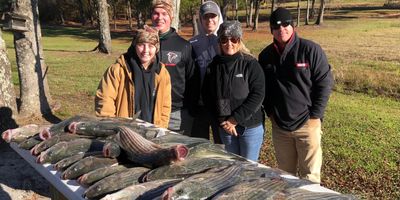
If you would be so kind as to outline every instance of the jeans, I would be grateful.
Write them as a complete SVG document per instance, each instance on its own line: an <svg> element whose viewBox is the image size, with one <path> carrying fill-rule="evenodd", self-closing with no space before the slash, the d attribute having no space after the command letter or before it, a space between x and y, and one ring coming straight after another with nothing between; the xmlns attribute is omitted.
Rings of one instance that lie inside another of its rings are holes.
<svg viewBox="0 0 400 200"><path fill-rule="evenodd" d="M236 126L236 130L239 136L234 136L227 133L221 128L219 128L221 140L225 146L225 150L232 153L237 154L250 160L257 162L259 157L260 150L263 142L264 130L264 126L261 124L255 127L249 128L243 127L239 125Z"/></svg>
<svg viewBox="0 0 400 200"><path fill-rule="evenodd" d="M189 113L187 109L180 109L182 110L178 110L171 112L170 117L169 125L168 129L169 129L178 133L183 134L189 136L191 135L191 131L193 122L193 118Z"/></svg>

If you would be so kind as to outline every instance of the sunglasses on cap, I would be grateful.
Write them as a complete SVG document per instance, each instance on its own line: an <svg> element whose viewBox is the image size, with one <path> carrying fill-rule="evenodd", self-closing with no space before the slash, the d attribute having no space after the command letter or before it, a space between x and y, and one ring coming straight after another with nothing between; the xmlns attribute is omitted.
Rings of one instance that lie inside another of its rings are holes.
<svg viewBox="0 0 400 200"><path fill-rule="evenodd" d="M273 30L277 30L280 29L281 25L283 27L289 27L287 26L291 25L291 21L282 22L278 21L279 24L272 24L271 27Z"/></svg>
<svg viewBox="0 0 400 200"><path fill-rule="evenodd" d="M221 37L219 40L219 42L223 44L227 44L229 40L230 41L232 42L230 43L237 44L240 40L240 38L236 37Z"/></svg>

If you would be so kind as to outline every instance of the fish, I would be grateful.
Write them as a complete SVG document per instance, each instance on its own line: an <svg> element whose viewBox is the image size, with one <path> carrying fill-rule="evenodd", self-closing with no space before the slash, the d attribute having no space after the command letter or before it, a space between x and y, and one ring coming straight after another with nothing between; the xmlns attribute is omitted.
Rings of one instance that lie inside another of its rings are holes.
<svg viewBox="0 0 400 200"><path fill-rule="evenodd" d="M155 139L151 139L151 141L157 144L161 144L160 145L167 143L172 143L183 144L187 146L189 148L203 143L210 144L210 141L206 139L202 138L191 137L179 134L166 134L166 135L154 138Z"/></svg>
<svg viewBox="0 0 400 200"><path fill-rule="evenodd" d="M236 163L237 161L221 159L222 158L190 158L181 162L163 166L153 169L147 173L144 177L144 181L152 181L160 179L184 178L186 178L196 174L202 173L214 168L226 166L229 166Z"/></svg>
<svg viewBox="0 0 400 200"><path fill-rule="evenodd" d="M134 167L136 168L131 168L125 171L108 176L97 182L85 190L84 194L84 197L89 199L100 198L107 194L111 193L131 185L134 184L138 184L141 177L150 169L143 167Z"/></svg>
<svg viewBox="0 0 400 200"><path fill-rule="evenodd" d="M190 158L205 158L209 157L218 158L229 159L241 161L247 161L247 159L235 154L228 152L227 151L216 144L206 143L200 143L190 148L189 149L189 153L187 157Z"/></svg>
<svg viewBox="0 0 400 200"><path fill-rule="evenodd" d="M62 173L61 178L65 180L68 179L75 179L80 176L88 172L101 168L101 167L110 166L117 164L118 162L116 159L100 157L93 156L89 156L75 163L69 167Z"/></svg>
<svg viewBox="0 0 400 200"><path fill-rule="evenodd" d="M102 152L100 151L94 151L92 152L81 152L77 154L67 157L59 161L53 165L53 168L57 170L58 171L62 171L69 167L70 166L83 158L90 156L102 155Z"/></svg>
<svg viewBox="0 0 400 200"><path fill-rule="evenodd" d="M214 200L233 200L231 199L240 200L250 200L269 199L273 199L273 197L281 191L285 189L286 183L282 180L273 180L266 178L259 179L254 179L239 183L228 188L220 192L211 199Z"/></svg>
<svg viewBox="0 0 400 200"><path fill-rule="evenodd" d="M189 150L185 145L179 144L174 146L170 148L162 148L157 144L151 141L146 139L139 134L135 132L124 126L122 126L117 128L119 129L115 139L118 144L124 151L127 155L127 158L133 162L142 164L142 165L154 168L160 166L184 160L187 155Z"/></svg>
<svg viewBox="0 0 400 200"><path fill-rule="evenodd" d="M289 188L285 190L278 196L276 197L287 199L295 199L314 200L353 200L357 199L355 196L335 193L321 192L315 192L297 188Z"/></svg>
<svg viewBox="0 0 400 200"><path fill-rule="evenodd" d="M142 200L150 199L154 199L159 196L168 188L182 181L182 179L161 179L163 180L158 180L129 186L111 194L109 194L102 198L101 200L128 200L137 199L137 200L144 199Z"/></svg>
<svg viewBox="0 0 400 200"><path fill-rule="evenodd" d="M121 153L121 149L119 145L115 142L111 141L107 141L109 142L106 142L103 148L103 155L104 157L113 158L117 158Z"/></svg>
<svg viewBox="0 0 400 200"><path fill-rule="evenodd" d="M33 148L33 147L41 142L42 142L42 140L39 136L39 134L35 135L31 137L26 139L20 143L19 142L18 147L22 149L29 150Z"/></svg>
<svg viewBox="0 0 400 200"><path fill-rule="evenodd" d="M7 143L14 142L18 144L27 139L37 134L43 129L49 126L50 125L41 125L41 126L34 124L27 124L29 125L25 125L18 128L13 129L9 129L3 132L2 135L3 140L7 142Z"/></svg>
<svg viewBox="0 0 400 200"><path fill-rule="evenodd" d="M119 164L117 165L105 166L94 170L84 174L77 179L77 181L80 185L87 186L91 185L96 182L110 175L124 171L130 168L137 167L137 166L130 164Z"/></svg>
<svg viewBox="0 0 400 200"><path fill-rule="evenodd" d="M162 195L162 200L177 199L204 199L212 197L216 193L233 185L241 181L240 173L242 169L240 165L233 165L226 167L213 169L204 173L197 174L189 177L172 187L168 188Z"/></svg>
<svg viewBox="0 0 400 200"><path fill-rule="evenodd" d="M78 153L82 152L97 151L101 151L103 147L104 143L104 142L96 140L88 139L84 138L80 138L78 139L66 142L61 142L44 151L38 156L36 161L41 164L50 162L49 163L53 164L63 159L64 158L69 157Z"/></svg>
<svg viewBox="0 0 400 200"><path fill-rule="evenodd" d="M83 120L96 120L96 117L84 115L76 115L72 117L62 121L56 124L51 125L48 129L43 129L39 134L41 139L44 140L51 138L53 136L67 132L68 132L68 126L73 122Z"/></svg>
<svg viewBox="0 0 400 200"><path fill-rule="evenodd" d="M31 150L31 154L33 155L37 155L41 153L41 152L45 150L62 141L70 141L79 138L79 136L70 134L59 134L61 135L57 135L49 139L45 140L40 143L36 145Z"/></svg>

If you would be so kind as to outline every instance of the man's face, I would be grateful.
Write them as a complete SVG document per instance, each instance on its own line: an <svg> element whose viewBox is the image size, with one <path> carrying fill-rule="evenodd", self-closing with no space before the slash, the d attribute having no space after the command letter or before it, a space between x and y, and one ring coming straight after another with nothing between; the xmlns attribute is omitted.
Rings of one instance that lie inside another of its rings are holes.
<svg viewBox="0 0 400 200"><path fill-rule="evenodd" d="M151 18L153 26L156 28L161 32L159 33L163 33L168 32L171 26L171 19L168 13L162 8L154 8L152 13L152 17Z"/></svg>
<svg viewBox="0 0 400 200"><path fill-rule="evenodd" d="M278 42L284 44L282 43L287 43L291 37L294 31L294 30L291 24L287 23L283 23L279 25L276 25L272 26L272 32L274 39L278 41Z"/></svg>
<svg viewBox="0 0 400 200"><path fill-rule="evenodd" d="M204 29L207 33L208 34L212 34L217 28L219 19L218 15L212 13L208 13L204 15L203 14L201 22Z"/></svg>

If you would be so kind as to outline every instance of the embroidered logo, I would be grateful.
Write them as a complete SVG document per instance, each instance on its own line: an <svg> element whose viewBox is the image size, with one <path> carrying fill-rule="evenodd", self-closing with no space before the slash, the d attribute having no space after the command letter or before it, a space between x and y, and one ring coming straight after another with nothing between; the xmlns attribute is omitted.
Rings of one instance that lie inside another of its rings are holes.
<svg viewBox="0 0 400 200"><path fill-rule="evenodd" d="M168 58L168 62L170 63L174 63L176 62L172 62L179 56L175 53L173 52L168 52L167 54Z"/></svg>
<svg viewBox="0 0 400 200"><path fill-rule="evenodd" d="M309 66L309 64L307 63L296 63L296 68L308 68Z"/></svg>
<svg viewBox="0 0 400 200"><path fill-rule="evenodd" d="M235 77L239 78L243 77L243 74L236 74Z"/></svg>

